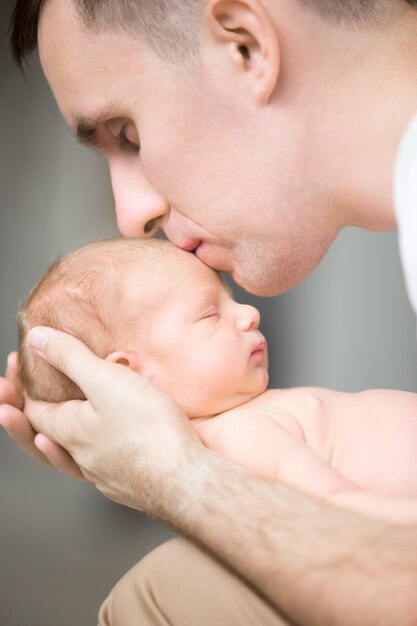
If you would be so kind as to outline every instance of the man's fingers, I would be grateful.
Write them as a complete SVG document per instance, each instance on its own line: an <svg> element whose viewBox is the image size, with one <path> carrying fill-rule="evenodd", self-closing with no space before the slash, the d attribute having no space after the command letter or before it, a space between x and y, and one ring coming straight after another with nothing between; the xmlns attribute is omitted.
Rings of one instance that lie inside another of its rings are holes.
<svg viewBox="0 0 417 626"><path fill-rule="evenodd" d="M7 360L6 378L0 378L0 424L6 431L8 435L19 447L36 461L45 466L54 468L73 478L86 480L80 469L67 451L48 437L56 435L57 422L53 420L60 409L59 418L64 411L62 407L34 402L28 399L25 406L25 399L23 393L23 386L20 375L17 353L11 353ZM33 421L34 430L27 416L22 412L24 407L26 411L31 409L31 413L40 418ZM68 438L69 434L64 427L63 437ZM38 430L47 434L35 434ZM66 423L71 423L69 419Z"/></svg>
<svg viewBox="0 0 417 626"><path fill-rule="evenodd" d="M37 401L34 401L29 398L27 398L25 409L26 414L30 423L35 431L43 433L49 438L55 441L54 437L55 426L53 419L55 413L59 405Z"/></svg>
<svg viewBox="0 0 417 626"><path fill-rule="evenodd" d="M0 408L0 424L17 446L39 463L44 466L54 468L73 478L85 480L81 471L72 458L65 450L42 434L36 435L25 415L20 411L14 407L3 404Z"/></svg>
<svg viewBox="0 0 417 626"><path fill-rule="evenodd" d="M24 404L24 397L19 388L18 389L12 380L5 378L0 378L0 405L4 404L12 406L19 410L23 410Z"/></svg>
<svg viewBox="0 0 417 626"><path fill-rule="evenodd" d="M66 448L71 451L72 444L77 441L75 435L74 420L80 407L87 403L79 401L71 401L60 405L35 401L28 398L25 407L27 418L23 416L28 425L32 437L31 448L20 446L35 458L43 463L60 471L71 477L86 480L80 469ZM26 439L29 440L29 432L26 432ZM12 437L18 443L17 438Z"/></svg>
<svg viewBox="0 0 417 626"><path fill-rule="evenodd" d="M13 352L9 354L7 361L6 374L6 378L21 392L22 396L24 392L24 386L20 374L20 369L18 360L18 356L17 352Z"/></svg>
<svg viewBox="0 0 417 626"><path fill-rule="evenodd" d="M2 405L0 408L0 425L4 428L8 435L15 443L18 447L39 463L46 466L50 466L50 464L43 454L37 449L34 443L34 438L35 434L28 420L22 412L12 406Z"/></svg>
<svg viewBox="0 0 417 626"><path fill-rule="evenodd" d="M50 328L42 327L35 327L28 333L28 342L36 351L52 365L65 374L80 387L87 397L93 390L97 391L98 376L92 376L92 371L96 374L98 370L105 362L93 354L82 342L70 335ZM90 382L94 378L94 383Z"/></svg>
<svg viewBox="0 0 417 626"><path fill-rule="evenodd" d="M36 447L54 468L64 473L68 476L77 479L86 480L78 466L69 454L60 446L49 439L49 438L42 434L37 434L34 441Z"/></svg>
<svg viewBox="0 0 417 626"><path fill-rule="evenodd" d="M75 442L79 443L76 430L77 417L81 406L87 403L77 400L66 402L62 404L57 404L34 401L28 398L25 407L25 411L28 418L35 430L43 434L49 439L63 447L71 453L72 451L72 446Z"/></svg>

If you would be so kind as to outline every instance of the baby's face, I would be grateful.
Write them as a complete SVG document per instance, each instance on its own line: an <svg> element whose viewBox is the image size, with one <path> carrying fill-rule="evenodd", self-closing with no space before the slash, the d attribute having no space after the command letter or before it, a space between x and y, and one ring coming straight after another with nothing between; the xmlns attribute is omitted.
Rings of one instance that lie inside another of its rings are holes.
<svg viewBox="0 0 417 626"><path fill-rule="evenodd" d="M236 303L217 274L190 253L178 250L161 261L155 271L158 275L152 281L147 299L152 303L146 325L149 330L143 351L138 346L138 355L142 373L172 397L189 417L202 417L216 414L237 406L260 394L266 389L268 381L268 361L266 343L258 329L260 313L253 307ZM134 276L129 277L129 292L134 295ZM136 310L143 310L143 305L137 303ZM135 296L130 302L135 308Z"/></svg>

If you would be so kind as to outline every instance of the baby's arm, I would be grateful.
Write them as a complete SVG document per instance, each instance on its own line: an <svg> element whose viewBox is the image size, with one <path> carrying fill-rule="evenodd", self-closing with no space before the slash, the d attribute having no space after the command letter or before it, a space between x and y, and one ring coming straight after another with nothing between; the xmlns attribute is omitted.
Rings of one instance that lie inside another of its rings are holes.
<svg viewBox="0 0 417 626"><path fill-rule="evenodd" d="M335 505L367 515L384 519L389 522L403 524L417 524L417 499L389 497L363 490L351 481L346 479L335 470L318 454L303 441L298 422L284 409L282 415L278 416L274 413L274 418L264 413L257 414L253 410L220 416L196 429L206 446L218 454L254 473L268 479L285 483L313 496L327 501Z"/></svg>
<svg viewBox="0 0 417 626"><path fill-rule="evenodd" d="M302 431L294 418L284 409L279 410L283 412L279 416L274 408L273 418L262 409L254 408L220 415L197 428L198 433L205 445L218 454L256 474L269 479L286 483L316 497L324 499L341 492L356 491L361 488L343 477L335 470L318 454L306 444L302 436Z"/></svg>

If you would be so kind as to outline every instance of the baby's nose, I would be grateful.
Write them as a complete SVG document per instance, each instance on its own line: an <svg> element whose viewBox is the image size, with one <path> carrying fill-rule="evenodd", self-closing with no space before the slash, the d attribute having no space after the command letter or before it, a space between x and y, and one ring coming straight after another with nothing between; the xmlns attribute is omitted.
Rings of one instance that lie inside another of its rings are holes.
<svg viewBox="0 0 417 626"><path fill-rule="evenodd" d="M259 326L260 320L260 316L259 312L255 307L248 305L240 305L239 304L240 308L237 319L237 323L239 330L243 331L247 331L257 329Z"/></svg>

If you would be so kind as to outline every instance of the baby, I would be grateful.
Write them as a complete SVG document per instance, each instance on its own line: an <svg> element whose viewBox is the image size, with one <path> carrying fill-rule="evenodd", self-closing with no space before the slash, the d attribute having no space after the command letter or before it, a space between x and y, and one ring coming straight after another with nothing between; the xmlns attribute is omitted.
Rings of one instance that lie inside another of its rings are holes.
<svg viewBox="0 0 417 626"><path fill-rule="evenodd" d="M390 513L389 504L382 515L395 521L416 521L417 483L417 394L380 390L349 394L318 388L268 389L268 362L266 341L259 331L259 313L255 308L235 302L219 275L190 254L165 241L117 239L91 244L55 262L32 292L23 310L18 314L20 367L27 392L34 399L56 402L84 398L82 391L71 381L36 355L27 345L26 334L35 325L51 326L77 336L100 357L127 367L152 381L173 398L190 419L205 446L255 474L294 486L317 497L355 508L355 496L360 510L360 491L386 497L401 498L413 503L411 514L406 504L402 513Z"/></svg>

